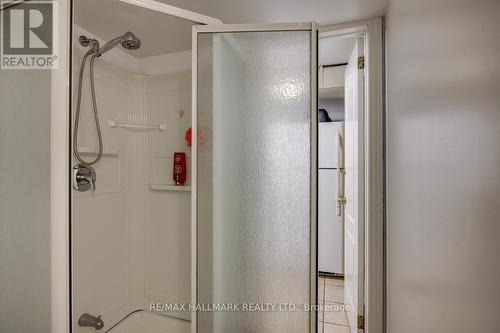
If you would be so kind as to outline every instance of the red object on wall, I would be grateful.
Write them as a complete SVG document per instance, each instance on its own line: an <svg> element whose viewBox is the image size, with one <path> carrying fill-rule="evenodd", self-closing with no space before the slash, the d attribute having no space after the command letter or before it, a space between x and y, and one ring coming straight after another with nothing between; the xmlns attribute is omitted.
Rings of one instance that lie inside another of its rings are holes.
<svg viewBox="0 0 500 333"><path fill-rule="evenodd" d="M175 152L174 154L173 171L173 179L175 183L175 185L182 186L186 180L187 171L186 168L186 157L185 153L181 152Z"/></svg>
<svg viewBox="0 0 500 333"><path fill-rule="evenodd" d="M185 139L186 141L188 146L191 147L192 143L192 131L191 127L189 128L188 128L185 134Z"/></svg>

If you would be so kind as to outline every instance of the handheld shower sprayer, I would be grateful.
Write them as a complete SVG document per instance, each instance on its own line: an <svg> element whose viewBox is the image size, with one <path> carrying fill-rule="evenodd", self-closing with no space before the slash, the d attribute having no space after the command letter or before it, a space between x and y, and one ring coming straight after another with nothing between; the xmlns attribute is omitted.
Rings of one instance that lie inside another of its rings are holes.
<svg viewBox="0 0 500 333"><path fill-rule="evenodd" d="M82 46L91 48L83 55L79 73L79 81L78 85L74 128L73 135L73 150L76 157L81 164L82 167L93 170L91 166L97 163L102 158L103 152L103 144L102 135L99 123L99 118L95 93L94 66L95 58L100 56L114 48L119 44L125 49L130 50L135 50L141 47L141 41L131 32L126 32L126 33L111 40L101 47L96 39L92 39L82 35L79 37L79 41ZM89 56L90 56L90 79L92 106L97 133L98 141L98 150L97 157L93 160L87 161L82 158L78 149L78 135L80 116L81 98L83 78L86 63ZM78 184L74 184L74 189L79 189Z"/></svg>
<svg viewBox="0 0 500 333"><path fill-rule="evenodd" d="M140 40L131 32L126 32L125 34L115 38L111 40L104 45L100 48L99 48L97 52L97 56L100 56L105 53L117 46L119 43L125 50L136 50L140 48L141 44Z"/></svg>

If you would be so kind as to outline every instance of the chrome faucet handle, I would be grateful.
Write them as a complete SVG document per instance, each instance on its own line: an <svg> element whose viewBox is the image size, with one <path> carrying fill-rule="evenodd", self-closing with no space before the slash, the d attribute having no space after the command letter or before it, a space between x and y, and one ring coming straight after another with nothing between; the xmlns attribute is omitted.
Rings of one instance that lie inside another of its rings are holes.
<svg viewBox="0 0 500 333"><path fill-rule="evenodd" d="M95 171L91 166L83 164L78 164L73 167L73 189L82 192L88 191L90 190L95 191L96 187L95 182L96 184L96 175Z"/></svg>

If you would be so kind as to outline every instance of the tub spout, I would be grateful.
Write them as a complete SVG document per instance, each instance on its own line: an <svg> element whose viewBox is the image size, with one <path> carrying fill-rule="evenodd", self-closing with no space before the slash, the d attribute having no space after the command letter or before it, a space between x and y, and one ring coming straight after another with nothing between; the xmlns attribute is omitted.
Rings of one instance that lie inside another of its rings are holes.
<svg viewBox="0 0 500 333"><path fill-rule="evenodd" d="M99 330L103 328L104 327L104 323L100 315L96 317L90 314L86 313L83 313L78 320L78 325L84 327L93 327L96 329L94 330Z"/></svg>

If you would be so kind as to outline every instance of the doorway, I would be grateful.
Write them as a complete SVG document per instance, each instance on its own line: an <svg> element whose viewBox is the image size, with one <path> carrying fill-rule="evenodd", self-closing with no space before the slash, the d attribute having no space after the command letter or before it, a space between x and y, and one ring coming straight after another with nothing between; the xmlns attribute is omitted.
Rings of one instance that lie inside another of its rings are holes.
<svg viewBox="0 0 500 333"><path fill-rule="evenodd" d="M348 234L345 221L346 209L344 198L346 198L346 176L351 174L352 170L346 171L346 144L351 145L352 138L345 135L351 131L346 128L347 115L345 98L351 93L352 86L345 83L348 79L347 70L352 70L352 62L349 66L359 36L334 36L319 38L318 46L318 151L318 243L319 303L324 306L323 312L319 314L319 332L328 332L333 331L346 332L350 331L348 315L351 311L352 301L344 279L354 274L345 271L352 268L351 260L355 257L352 246L349 249L345 239L353 240L352 235ZM348 126L352 126L352 122L347 122Z"/></svg>
<svg viewBox="0 0 500 333"><path fill-rule="evenodd" d="M373 42L381 37L379 22L364 22L320 28L319 41L318 138L318 265L319 281L318 298L325 310L319 314L318 332L338 332L381 331L383 327L382 315L383 293L383 198L381 182L383 178L382 133L382 109L381 100L377 95L377 87L381 86L381 66L377 60L381 55L381 46Z"/></svg>

